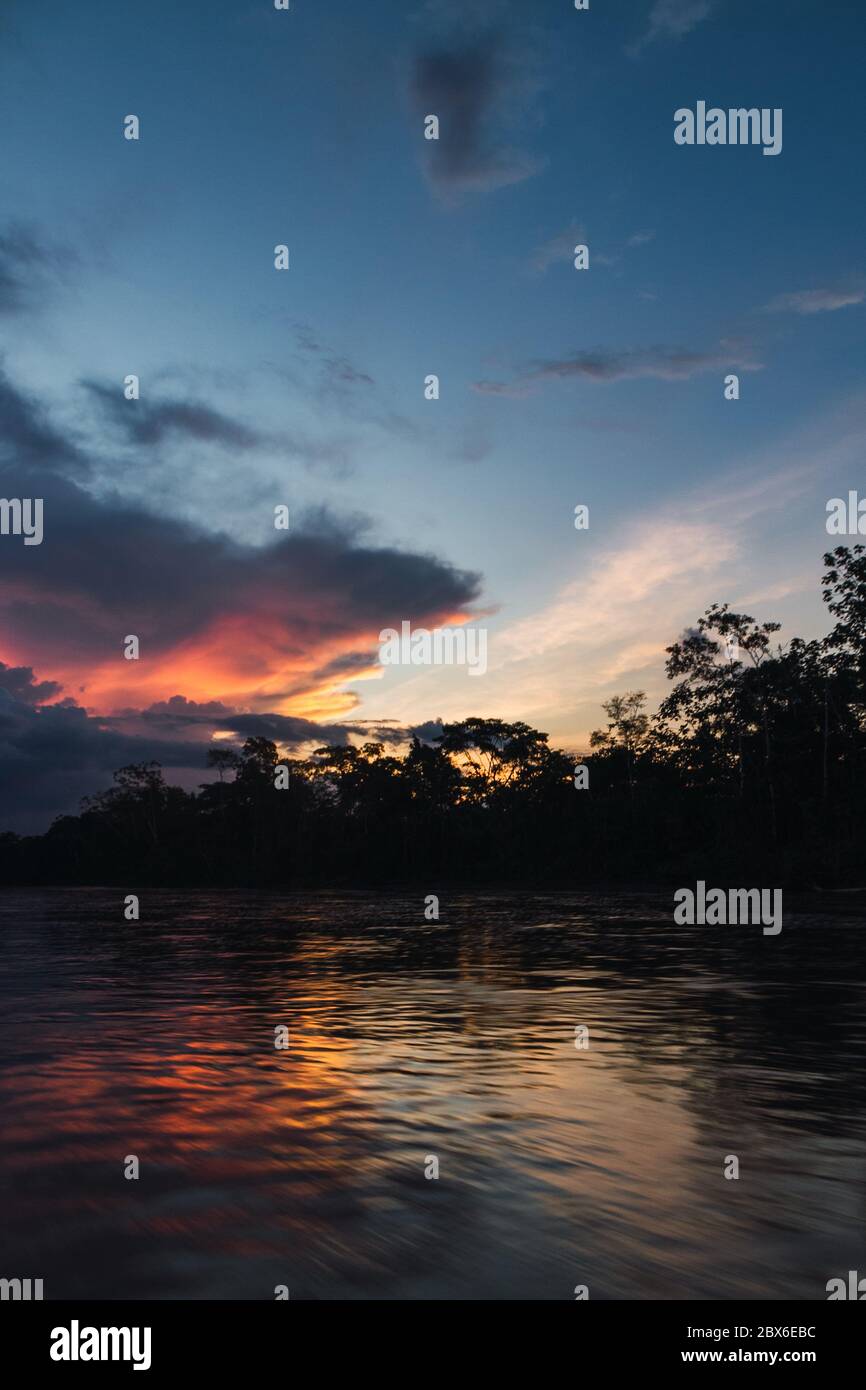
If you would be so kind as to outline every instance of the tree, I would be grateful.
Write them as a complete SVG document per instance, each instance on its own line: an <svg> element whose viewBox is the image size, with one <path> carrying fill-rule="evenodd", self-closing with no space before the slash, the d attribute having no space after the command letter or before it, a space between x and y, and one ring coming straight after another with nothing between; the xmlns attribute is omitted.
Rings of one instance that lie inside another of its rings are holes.
<svg viewBox="0 0 866 1390"><path fill-rule="evenodd" d="M853 548L839 547L824 555L823 598L837 622L822 644L833 672L850 680L853 697L860 708L861 720L866 716L866 547L857 543Z"/></svg>
<svg viewBox="0 0 866 1390"><path fill-rule="evenodd" d="M461 773L464 792L467 799L477 804L486 804L493 794L517 783L529 781L532 773L544 765L549 755L548 736L521 722L510 723L497 719L471 717L445 726L437 739L443 752L454 758Z"/></svg>
<svg viewBox="0 0 866 1390"><path fill-rule="evenodd" d="M646 702L645 692L638 691L614 696L602 706L608 717L607 729L593 731L590 736L590 745L600 753L613 756L620 750L624 756L629 795L633 795L635 759L645 748L649 727L649 718L644 709Z"/></svg>
<svg viewBox="0 0 866 1390"><path fill-rule="evenodd" d="M206 765L210 768L215 768L218 772L220 784L223 782L224 772L233 771L237 774L242 765L242 759L235 750L221 747L212 747L207 751Z"/></svg>

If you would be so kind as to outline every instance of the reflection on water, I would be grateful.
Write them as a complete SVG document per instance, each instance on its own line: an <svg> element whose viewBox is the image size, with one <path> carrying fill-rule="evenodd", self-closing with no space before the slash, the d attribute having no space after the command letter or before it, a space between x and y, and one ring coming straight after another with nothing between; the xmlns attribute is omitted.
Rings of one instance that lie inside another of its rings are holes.
<svg viewBox="0 0 866 1390"><path fill-rule="evenodd" d="M121 892L10 892L0 896L2 1276L44 1277L46 1297L272 1298L275 1284L286 1284L293 1298L572 1298L575 1284L588 1284L591 1298L820 1298L830 1277L866 1266L865 923L847 917L788 916L779 938L752 928L673 928L669 896L463 894L443 899L440 923L423 921L423 896L146 893L139 924L123 921ZM141 1179L124 1180L124 1158L139 1156ZM727 1154L740 1158L740 1180L722 1177ZM290 1049L274 1050L274 1027L289 1027ZM575 1050L578 1024L590 1027L590 1050ZM424 1179L426 1156L439 1159L440 1180Z"/></svg>

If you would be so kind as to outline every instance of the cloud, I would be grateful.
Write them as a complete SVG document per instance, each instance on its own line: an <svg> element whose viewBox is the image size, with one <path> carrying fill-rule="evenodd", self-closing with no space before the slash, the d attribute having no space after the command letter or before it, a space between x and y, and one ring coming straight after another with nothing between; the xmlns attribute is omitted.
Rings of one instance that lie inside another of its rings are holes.
<svg viewBox="0 0 866 1390"><path fill-rule="evenodd" d="M405 718L426 701L433 702L444 719L459 719L477 712L480 698L485 716L524 720L554 733L555 741L581 739L601 721L600 704L623 684L659 693L664 683L664 649L689 618L724 590L733 563L740 558L742 539L726 518L717 522L683 505L682 509L660 508L640 521L617 526L615 539L597 548L586 551L579 576L561 585L555 594L528 615L505 625L488 638L489 666L480 690L467 688L472 682L433 683L439 673L418 672L392 696L392 708Z"/></svg>
<svg viewBox="0 0 866 1390"><path fill-rule="evenodd" d="M560 262L572 262L575 246L579 244L588 244L586 229L582 224L573 221L565 230L538 246L533 253L530 263L532 270L539 275L545 273L551 265ZM621 250L634 249L647 244L653 240L656 234L653 230L642 230L633 234L620 244L620 252L602 253L593 247L591 252L593 264L608 267L618 265L622 259Z"/></svg>
<svg viewBox="0 0 866 1390"><path fill-rule="evenodd" d="M196 784L209 741L217 730L242 738L258 732L292 746L371 734L368 726L343 719L360 701L346 683L378 674L378 633L405 620L426 628L466 619L481 591L481 577L434 556L371 543L364 518L337 518L323 508L294 517L290 533L271 531L268 545L251 545L123 499L113 492L91 493L78 480L90 461L51 422L42 406L0 373L0 421L5 436L0 468L0 495L43 498L43 544L26 548L18 536L4 537L0 583L0 805L8 815L19 806L18 826L42 826L50 813L75 809L79 796L105 786L109 772L124 763L155 758ZM123 659L124 639L132 633L140 639L140 660ZM394 743L406 737L405 731L375 726L376 735ZM264 501L262 514L272 524L272 506Z"/></svg>
<svg viewBox="0 0 866 1390"><path fill-rule="evenodd" d="M159 444L169 437L188 438L242 450L261 448L265 440L261 433L204 404L174 400L127 400L119 388L85 380L83 384L103 408L106 414L127 436L132 443L143 445Z"/></svg>
<svg viewBox="0 0 866 1390"><path fill-rule="evenodd" d="M507 659L536 658L549 652L573 647L577 653L591 649L607 652L604 669L596 674L602 684L632 659L624 660L622 646L613 639L628 636L629 643L648 644L656 656L663 651L666 628L656 630L656 616L667 622L667 602L658 615L654 612L655 597L677 589L689 596L700 574L716 574L737 555L738 541L726 524L713 525L694 517L679 521L674 515L654 515L644 525L636 524L594 564L588 577L569 582L546 609L512 625L497 637L496 652ZM616 669L608 669L612 658Z"/></svg>
<svg viewBox="0 0 866 1390"><path fill-rule="evenodd" d="M220 740L219 746L239 746L247 737L266 737L293 755L307 756L315 746L374 740L393 746L405 745L413 735L430 743L441 731L440 720L407 727L392 721L361 721L346 723L320 723L305 718L272 713L252 714L228 710L218 702L196 702L177 695L141 711L128 710L117 716L93 715L72 699L44 705L40 700L56 690L56 682L33 682L32 673L6 681L8 669L0 674L0 834L9 830L22 834L41 834L56 816L78 812L82 799L108 788L114 771L127 764L157 761L170 781L191 790L215 776L206 766L215 731L235 737ZM22 686L19 696L9 685Z"/></svg>
<svg viewBox="0 0 866 1390"><path fill-rule="evenodd" d="M191 700L181 695L175 695L167 699L155 702L143 711L119 711L114 721L130 716L138 716L143 719L156 718L164 720L167 725L175 728L204 723L213 723L233 712L220 700L198 701Z"/></svg>
<svg viewBox="0 0 866 1390"><path fill-rule="evenodd" d="M319 391L340 390L348 386L374 386L375 382L371 375L358 367L345 356L325 346L316 330L307 323L295 322L293 328L298 352L306 357L315 359L320 370Z"/></svg>
<svg viewBox="0 0 866 1390"><path fill-rule="evenodd" d="M582 225L572 222L567 229L537 247L531 258L531 267L537 274L543 274L555 263L568 262L573 259L575 245L585 243L586 233Z"/></svg>
<svg viewBox="0 0 866 1390"><path fill-rule="evenodd" d="M0 495L22 495L21 458L28 464L27 494L43 498L44 541L28 548L16 537L4 538L0 586L0 656L12 666L33 666L103 713L122 706L141 707L180 692L192 700L221 699L231 708L261 709L290 700L306 704L300 714L338 714L355 705L355 697L337 688L363 666L356 656L365 652L372 665L379 631L407 619L427 627L463 614L480 593L480 576L428 555L365 543L364 519L334 517L324 510L294 517L291 532L275 532L271 504L261 504L273 538L267 545L246 544L109 494L94 496L61 470L78 471L80 456L51 425L36 402L26 398L4 377L0 383L0 419L13 423L5 465L0 464ZM123 660L122 644L129 633L141 640L141 662Z"/></svg>
<svg viewBox="0 0 866 1390"><path fill-rule="evenodd" d="M467 192L488 192L526 180L544 167L541 161L508 141L506 134L526 114L539 85L530 72L525 50L519 58L507 49L500 35L485 33L432 46L415 55L410 81L410 97L417 116L436 115L440 123L439 140L424 141L427 172L434 186L447 197Z"/></svg>
<svg viewBox="0 0 866 1390"><path fill-rule="evenodd" d="M374 385L373 378L368 374L358 369L345 357L326 358L323 364L326 372L332 383L336 385Z"/></svg>
<svg viewBox="0 0 866 1390"><path fill-rule="evenodd" d="M78 259L68 248L56 248L43 239L33 225L21 222L9 222L0 234L0 317L16 317L41 308L53 286Z"/></svg>
<svg viewBox="0 0 866 1390"><path fill-rule="evenodd" d="M9 667L0 660L0 689L20 702L33 706L52 700L61 692L63 686L53 681L36 681L31 667Z"/></svg>
<svg viewBox="0 0 866 1390"><path fill-rule="evenodd" d="M30 283L29 272L34 263L39 261L39 250L36 243L28 233L13 228L0 235L0 314L12 316L21 313L28 307Z"/></svg>
<svg viewBox="0 0 866 1390"><path fill-rule="evenodd" d="M266 451L299 458L310 467L322 464L337 466L343 474L347 467L345 448L339 441L320 442L295 433L260 430L202 402L193 400L143 398L128 401L119 387L85 379L82 384L101 408L106 419L123 435L130 446L149 447L192 442L208 444L238 452Z"/></svg>
<svg viewBox="0 0 866 1390"><path fill-rule="evenodd" d="M842 308L860 304L866 300L866 284L843 289L815 289L792 292L779 295L764 306L764 312L788 312L803 315L810 315L823 312L831 312Z"/></svg>
<svg viewBox="0 0 866 1390"><path fill-rule="evenodd" d="M0 784L0 832L11 828L21 833L40 833L55 815L76 812L82 796L91 795L110 784L112 771L125 764L155 759L170 767L204 768L204 746L131 736L108 726L102 718L93 716L73 701L36 706L28 699L18 700L0 686L0 764L3 774Z"/></svg>
<svg viewBox="0 0 866 1390"><path fill-rule="evenodd" d="M338 419L353 432L354 439L363 438L369 427L406 442L417 442L423 433L417 422L393 410L391 393L380 391L375 376L341 351L327 344L317 329L306 323L291 320L289 325L295 341L292 365L287 367L285 360L268 360L263 365L307 404L314 403L329 420ZM350 446L349 442L339 439L338 444L346 455ZM341 476L348 470L344 466Z"/></svg>
<svg viewBox="0 0 866 1390"><path fill-rule="evenodd" d="M630 56L636 56L647 46L660 39L681 39L712 13L715 7L715 0L655 0L650 10L646 29L641 37L627 50Z"/></svg>
<svg viewBox="0 0 866 1390"><path fill-rule="evenodd" d="M707 352L653 348L644 351L617 353L592 352L578 354L573 357L541 363L533 373L534 379L566 379L572 377L581 377L603 382L650 378L672 381L686 380L704 372L734 365L742 370L759 370L761 365L740 351L724 352Z"/></svg>
<svg viewBox="0 0 866 1390"><path fill-rule="evenodd" d="M259 736L268 738L287 748L297 748L313 743L348 742L350 735L369 733L366 723L316 721L305 717L271 711L253 712L232 709L221 701L193 701L179 694L155 703L142 710L124 710L103 719L104 725L138 736L159 737L172 740L189 738L194 735L199 739L201 766L215 733L235 735L238 743L249 737ZM388 730L390 740L406 739L405 730ZM371 660L369 654L366 659L368 668Z"/></svg>
<svg viewBox="0 0 866 1390"><path fill-rule="evenodd" d="M639 351L616 352L599 350L578 353L568 357L539 362L531 365L511 383L501 383L481 380L473 383L473 389L482 394L509 396L525 395L535 384L553 380L582 379L597 383L606 383L649 378L667 381L682 381L712 370L758 371L762 366L743 345L720 345L718 350L708 351L678 350L658 347Z"/></svg>
<svg viewBox="0 0 866 1390"><path fill-rule="evenodd" d="M775 526L790 505L798 504L814 483L815 463L811 437L802 443L802 457L789 462L787 445L777 451L786 461L751 460L747 465L629 521L614 541L589 554L581 576L566 583L548 604L500 631L491 647L497 664L488 674L490 686L520 697L526 718L539 717L556 724L564 705L574 712L580 703L586 721L598 719L598 706L622 682L637 681L655 698L664 692L664 648L709 603L722 597L741 602L743 582L755 587L752 567L766 562L766 518ZM846 444L846 454L855 453L860 437Z"/></svg>
<svg viewBox="0 0 866 1390"><path fill-rule="evenodd" d="M90 463L76 443L54 428L40 402L13 385L0 362L0 468L5 463L14 465L17 469L70 472L80 474L89 473ZM16 489L11 495L20 495L20 489Z"/></svg>
<svg viewBox="0 0 866 1390"><path fill-rule="evenodd" d="M200 738L201 766L215 733L233 735L236 743L253 736L267 737L288 750L308 749L312 745L352 742L352 738L375 739L390 744L403 744L414 735L429 742L441 731L441 721L427 721L423 724L406 726L394 720L361 720L322 722L300 716L267 711L255 713L230 709L220 701L197 702L176 694L167 700L156 702L142 711L126 710L100 720L103 725L140 737L188 740L192 734ZM170 759L175 763L176 757L172 749L167 749ZM369 669L370 654L363 659Z"/></svg>
<svg viewBox="0 0 866 1390"><path fill-rule="evenodd" d="M866 395L860 395L750 456L716 472L710 482L688 490L678 487L655 507L644 492L620 494L613 512L592 510L592 525L575 550L573 575L524 614L490 631L488 672L477 684L464 679L444 680L442 671L420 671L394 687L366 686L363 713L374 716L386 711L409 721L427 707L449 721L475 714L525 720L550 732L555 745L586 749L589 731L602 723L601 702L622 689L646 689L651 709L667 689L664 648L712 602L725 600L762 618L778 618L807 638L825 631L819 591L825 499L857 468L866 441Z"/></svg>
<svg viewBox="0 0 866 1390"><path fill-rule="evenodd" d="M39 548L6 542L0 586L0 610L4 655L62 676L65 684L85 690L88 704L105 711L119 704L139 705L181 690L192 699L214 698L259 708L287 692L315 703L318 696L343 708L355 702L346 693L327 695L346 675L330 665L346 651L365 647L373 655L378 631L406 619L429 626L461 612L479 594L480 578L429 556L362 544L349 528L297 530L263 547L245 546L171 518L156 517L116 499L94 500L71 483L46 476L38 482L44 502L45 540ZM122 642L127 633L139 636L142 661L122 660Z"/></svg>
<svg viewBox="0 0 866 1390"><path fill-rule="evenodd" d="M516 399L522 399L531 394L531 386L527 383L516 382L506 383L482 379L472 383L472 390L479 394Z"/></svg>

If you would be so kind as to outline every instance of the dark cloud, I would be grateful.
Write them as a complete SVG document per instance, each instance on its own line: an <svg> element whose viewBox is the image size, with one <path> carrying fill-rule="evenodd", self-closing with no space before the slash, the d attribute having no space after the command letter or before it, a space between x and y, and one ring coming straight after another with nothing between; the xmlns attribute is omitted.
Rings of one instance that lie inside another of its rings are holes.
<svg viewBox="0 0 866 1390"><path fill-rule="evenodd" d="M83 708L70 701L37 707L28 700L18 700L0 687L0 831L15 830L19 833L41 833L56 815L76 813L82 798L110 786L113 771L126 764L154 759L167 766L205 768L204 744L168 742L162 739L133 737L111 728L106 721L88 714Z"/></svg>
<svg viewBox="0 0 866 1390"><path fill-rule="evenodd" d="M45 540L38 548L4 542L4 566L0 580L0 620L15 649L39 652L43 662L89 656L97 662L116 652L124 633L136 632L153 660L223 618L245 621L286 652L311 650L401 621L455 612L478 596L481 578L431 557L389 548L358 545L352 531L335 520L330 530L287 533L266 547L245 546L171 518L155 516L113 497L96 499L66 479L46 475L30 481L34 494L43 497ZM0 471L0 495L19 495L20 477Z"/></svg>
<svg viewBox="0 0 866 1390"><path fill-rule="evenodd" d="M246 738L257 736L270 739L292 752L314 745L343 744L357 738L401 746L414 734L429 743L442 731L440 720L413 727L370 721L320 724L304 718L273 713L252 714L227 711L219 702L194 702L177 695L140 712L127 711L122 715L96 717L71 700L37 707L33 691L56 687L52 681L34 685L29 671L22 700L0 683L0 833L10 830L23 834L41 834L57 815L78 813L82 799L110 787L114 771L123 766L153 760L162 765L168 780L191 790L214 777L206 764L214 730L233 733L236 738L219 746L240 746Z"/></svg>
<svg viewBox="0 0 866 1390"><path fill-rule="evenodd" d="M218 729L244 737L257 732L292 745L367 732L362 724L316 724L309 720L266 711L283 693L314 692L340 684L375 662L378 631L406 620L429 628L467 610L480 594L480 575L453 567L437 557L369 544L364 519L335 517L323 509L302 517L292 532L275 532L271 544L255 547L125 501L113 493L93 495L74 479L85 459L52 425L40 407L0 375L0 424L6 424L5 461L0 461L0 496L28 495L44 499L44 541L27 548L18 536L3 537L0 578L0 824L31 825L55 812L75 809L79 797L106 784L106 775L124 763L155 758L172 768L200 768L210 735ZM127 664L120 654L127 633L140 637L143 660ZM185 696L177 671L200 676L195 700ZM148 691L149 708L128 708L138 687ZM116 701L98 698L99 690L124 692ZM113 714L96 714L75 703L81 700ZM153 701L156 688L172 696Z"/></svg>
<svg viewBox="0 0 866 1390"><path fill-rule="evenodd" d="M111 421L127 435L131 443L143 445L158 444L171 437L189 438L241 450L261 448L268 438L219 411L201 403L166 400L127 400L120 388L86 380L83 385L100 404Z"/></svg>
<svg viewBox="0 0 866 1390"><path fill-rule="evenodd" d="M0 234L0 315L14 315L24 312L28 306L32 265L38 262L38 248L31 238L14 230Z"/></svg>
<svg viewBox="0 0 866 1390"><path fill-rule="evenodd" d="M347 652L330 661L316 670L315 677L322 680L339 679L346 679L370 668L371 660L369 652Z"/></svg>
<svg viewBox="0 0 866 1390"><path fill-rule="evenodd" d="M31 706L35 706L54 699L62 691L62 686L53 680L37 681L30 666L11 667L0 661L0 691L4 691L14 699Z"/></svg>
<svg viewBox="0 0 866 1390"><path fill-rule="evenodd" d="M287 746L296 746L310 742L345 741L348 734L356 731L359 726L339 723L321 724L306 718L270 712L254 713L232 710L220 701L195 701L176 694L168 700L156 702L140 712L128 710L108 718L105 722L118 729L142 731L149 730L151 734L171 738L197 730L202 740L201 749L207 750L214 732L234 733L239 741L252 736L266 737Z"/></svg>
<svg viewBox="0 0 866 1390"><path fill-rule="evenodd" d="M571 358L538 363L531 375L536 379L563 379L573 377L581 377L603 382L645 378L654 378L671 381L688 379L703 372L734 366L747 370L755 370L757 366L753 359L741 352L713 351L709 352L653 348L643 351L618 353L596 352L580 353Z"/></svg>
<svg viewBox="0 0 866 1390"><path fill-rule="evenodd" d="M164 398L150 399L144 392L138 400L127 400L120 385L86 380L81 383L101 409L104 417L124 438L130 447L183 447L191 442L211 445L237 453L262 452L299 460L308 468L323 467L344 477L350 470L346 441L339 439L317 440L295 432L259 429L201 401Z"/></svg>
<svg viewBox="0 0 866 1390"><path fill-rule="evenodd" d="M78 475L89 472L89 462L76 443L55 429L40 402L14 387L0 363L0 468L5 464L20 470L48 472L56 471ZM19 487L11 494L4 495L22 495Z"/></svg>
<svg viewBox="0 0 866 1390"><path fill-rule="evenodd" d="M142 711L142 716L153 715L165 716L175 719L179 722L192 722L220 717L231 712L227 706L220 701L194 701L180 695L175 695L164 701L155 702Z"/></svg>
<svg viewBox="0 0 866 1390"><path fill-rule="evenodd" d="M363 732L362 727L351 724L320 724L301 717L271 713L255 714L234 714L221 721L220 728L237 734L239 738L264 737L290 748L295 748L313 742L321 744L347 742L350 734Z"/></svg>
<svg viewBox="0 0 866 1390"><path fill-rule="evenodd" d="M425 741L432 741L442 730L441 720L429 721L419 726L405 726L398 721L357 720L322 722L298 716L269 712L254 713L231 710L219 701L198 702L176 695L165 701L156 702L143 711L126 711L103 720L104 725L121 730L148 731L148 735L172 739L181 734L188 737L191 731L198 730L203 740L200 746L203 759L215 732L235 734L237 744L250 737L265 737L289 749L296 749L311 744L346 743L354 736L395 744L406 743L414 734ZM363 659L366 667L371 663L368 653Z"/></svg>
<svg viewBox="0 0 866 1390"><path fill-rule="evenodd" d="M638 351L590 351L559 359L538 362L531 365L510 382L476 381L472 389L481 394L509 396L522 396L534 385L552 380L583 379L599 383L651 378L669 381L682 381L711 370L729 370L752 371L761 370L762 365L749 348L742 345L720 344L717 350L705 351L678 350L657 347Z"/></svg>
<svg viewBox="0 0 866 1390"><path fill-rule="evenodd" d="M127 731L149 731L149 736L173 739L182 733L188 738L192 730L198 730L203 738L199 746L202 764L215 732L235 735L234 743L239 744L249 737L265 737L290 750L306 748L311 744L345 744L354 738L373 739L391 745L405 744L414 736L431 744L442 731L442 720L431 720L418 725L405 726L398 721L356 720L322 722L275 712L250 713L228 710L217 702L197 702L176 696L167 701L159 702L140 712L128 711L122 716L113 716L103 721L108 726ZM163 756L167 753L172 763L178 762L174 743L163 746ZM190 743L184 743L184 752L187 756Z"/></svg>
<svg viewBox="0 0 866 1390"><path fill-rule="evenodd" d="M440 718L409 727L405 731L405 735L417 737L421 743L433 744L442 733L443 724Z"/></svg>
<svg viewBox="0 0 866 1390"><path fill-rule="evenodd" d="M410 81L410 94L416 118L439 117L439 140L423 141L428 173L435 186L448 195L466 191L487 192L522 181L538 172L543 163L509 142L506 133L524 116L538 85L530 71L527 50L519 60L498 34L486 33L429 47L415 55Z"/></svg>

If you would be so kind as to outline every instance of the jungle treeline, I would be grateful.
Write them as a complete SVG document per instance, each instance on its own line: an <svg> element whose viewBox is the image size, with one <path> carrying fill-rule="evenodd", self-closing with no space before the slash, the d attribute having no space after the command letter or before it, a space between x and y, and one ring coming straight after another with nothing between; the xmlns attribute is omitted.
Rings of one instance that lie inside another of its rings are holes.
<svg viewBox="0 0 866 1390"><path fill-rule="evenodd" d="M443 882L557 884L710 880L721 883L832 887L866 884L866 553L860 544L824 555L823 596L834 624L823 640L777 642L778 625L715 605L666 651L670 690L653 716L640 690L614 697L604 705L605 721L583 756L551 748L547 735L524 724L477 717L446 724L433 744L416 740L398 757L380 743L320 747L307 759L285 757L267 738L250 738L237 750L222 744L207 754L212 779L193 793L167 784L156 762L120 768L110 789L84 801L79 816L60 816L43 836L0 835L0 882L23 884L119 884L127 886L359 886L408 881L433 891Z"/></svg>

